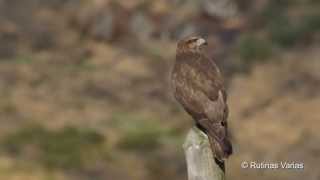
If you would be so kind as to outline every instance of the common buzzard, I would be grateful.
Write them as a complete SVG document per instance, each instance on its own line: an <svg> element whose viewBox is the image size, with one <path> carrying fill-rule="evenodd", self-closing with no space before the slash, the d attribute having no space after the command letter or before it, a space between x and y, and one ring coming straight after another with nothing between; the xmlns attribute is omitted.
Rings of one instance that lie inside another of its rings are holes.
<svg viewBox="0 0 320 180"><path fill-rule="evenodd" d="M203 47L207 44L206 40L200 37L193 37L184 38L177 43L176 59L171 78L174 94L176 99L193 118L195 121L197 126L208 136L211 148L216 159L222 162L227 157L232 154L232 146L228 136L227 123L228 111L226 90L225 89L222 76L216 64L204 54Z"/></svg>

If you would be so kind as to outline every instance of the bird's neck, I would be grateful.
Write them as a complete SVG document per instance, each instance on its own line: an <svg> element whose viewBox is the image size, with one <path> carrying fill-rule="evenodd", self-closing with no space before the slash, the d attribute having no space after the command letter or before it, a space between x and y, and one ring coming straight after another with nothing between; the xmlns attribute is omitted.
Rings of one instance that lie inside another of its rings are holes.
<svg viewBox="0 0 320 180"><path fill-rule="evenodd" d="M197 51L184 51L182 52L177 52L176 56L176 60L179 61L184 61L190 59L197 59L202 56L201 52Z"/></svg>

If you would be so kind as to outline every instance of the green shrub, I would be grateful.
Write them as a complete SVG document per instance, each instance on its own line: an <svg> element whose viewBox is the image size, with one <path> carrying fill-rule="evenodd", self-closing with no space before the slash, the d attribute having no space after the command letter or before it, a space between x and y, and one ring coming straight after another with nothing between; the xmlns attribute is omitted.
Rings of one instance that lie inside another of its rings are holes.
<svg viewBox="0 0 320 180"><path fill-rule="evenodd" d="M262 11L259 17L261 17L263 21L267 23L276 19L283 15L286 11L287 8L295 2L292 0L270 0L266 6Z"/></svg>
<svg viewBox="0 0 320 180"><path fill-rule="evenodd" d="M36 125L23 128L16 132L8 136L3 140L2 145L2 149L9 153L19 156L23 156L28 155L36 159L33 159L40 163L49 168L81 168L85 164L86 160L90 157L96 156L96 152L100 149L104 141L104 137L96 132L88 129L77 129L73 127L68 127L61 129L57 131L51 131L41 126ZM27 149L33 149L32 154L28 154Z"/></svg>
<svg viewBox="0 0 320 180"><path fill-rule="evenodd" d="M120 136L117 146L121 149L140 153L151 152L161 147L165 143L174 143L175 140L179 139L180 134L173 128L167 128L161 124L161 120L156 120L151 118L129 113L123 112L119 113L115 113L111 121L110 126L117 130Z"/></svg>
<svg viewBox="0 0 320 180"><path fill-rule="evenodd" d="M305 33L310 33L319 32L320 30L320 13L316 13L314 14L306 15L302 18L301 23L301 31Z"/></svg>
<svg viewBox="0 0 320 180"><path fill-rule="evenodd" d="M120 140L118 144L120 148L129 150L133 150L141 152L151 151L159 147L161 143L160 142L161 137L165 134L164 130L160 127L156 125L153 125L149 123L141 121L137 121L132 123L128 126L123 129L123 133Z"/></svg>
<svg viewBox="0 0 320 180"><path fill-rule="evenodd" d="M251 63L254 61L259 61L264 60L272 55L272 47L270 43L263 39L259 39L253 36L250 36L246 35L241 37L240 38L238 46L238 52L240 56L240 58L246 62L247 63Z"/></svg>
<svg viewBox="0 0 320 180"><path fill-rule="evenodd" d="M291 47L297 44L306 40L311 39L312 35L320 30L320 14L312 14L310 15L306 15L300 18L298 22L296 23L292 23L287 16L282 16L274 19L268 26L268 30L271 38L274 43L282 47Z"/></svg>
<svg viewBox="0 0 320 180"><path fill-rule="evenodd" d="M306 15L300 15L300 17L295 17L295 19L291 19L288 12L289 11L304 5L309 6L316 6L314 2L310 1L284 0L270 0L266 6L259 15L257 20L260 24L265 25L267 32L268 36L275 45L286 48L289 48L298 44L299 43L304 43L312 40L312 35L316 32L320 30L320 15L317 11L311 14L307 11L301 12Z"/></svg>
<svg viewBox="0 0 320 180"><path fill-rule="evenodd" d="M288 17L284 16L276 18L269 24L268 28L271 38L272 42L276 43L278 45L285 47L289 47L294 45L300 37L301 35L301 30L296 26L289 22L289 21Z"/></svg>

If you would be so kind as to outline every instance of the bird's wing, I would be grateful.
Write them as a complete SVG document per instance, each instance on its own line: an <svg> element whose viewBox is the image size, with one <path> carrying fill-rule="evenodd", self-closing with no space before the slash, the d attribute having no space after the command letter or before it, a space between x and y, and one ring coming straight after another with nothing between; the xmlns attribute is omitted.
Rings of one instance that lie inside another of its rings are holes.
<svg viewBox="0 0 320 180"><path fill-rule="evenodd" d="M211 146L216 152L218 158L224 157L228 157L232 152L232 146L228 138L227 121L228 114L227 97L222 78L221 74L218 68L212 61L203 55L198 63L197 69L199 67L199 80L193 83L201 84L201 89L206 95L209 100L205 103L204 110L207 118L202 119L197 122L206 130L209 137Z"/></svg>
<svg viewBox="0 0 320 180"><path fill-rule="evenodd" d="M215 112L212 110L224 109L226 108L215 108L218 101L219 106L226 103L222 103L219 101L219 94L221 93L223 99L222 102L226 102L226 94L224 89L223 82L221 75L217 67L211 60L204 56L192 57L194 56L184 56L183 63L176 64L172 78L175 86L174 89L176 98L194 118L194 114L204 114L208 113L217 116L221 116L221 113ZM212 117L212 119L218 119L216 118Z"/></svg>
<svg viewBox="0 0 320 180"><path fill-rule="evenodd" d="M172 76L172 85L175 97L184 108L192 117L196 119L200 118L204 116L203 105L203 101L207 99L206 95L196 87L194 85L192 78L194 75L193 67L187 64L183 63L181 64L176 64L173 71Z"/></svg>
<svg viewBox="0 0 320 180"><path fill-rule="evenodd" d="M207 57L203 55L199 57L201 58L197 62L195 66L197 77L193 81L194 86L199 88L199 90L205 94L208 99L206 102L204 109L206 114L211 121L224 121L225 124L228 114L227 97L223 82L222 76L218 68L213 61L212 61Z"/></svg>
<svg viewBox="0 0 320 180"><path fill-rule="evenodd" d="M207 57L203 55L201 55L199 60L196 64L197 73L198 77L197 81L193 82L193 83L197 84L195 85L202 88L201 89L211 101L215 101L217 100L219 96L219 92L221 92L223 97L224 101L226 101L226 94L225 89L223 83L223 79L221 74L218 68L214 62Z"/></svg>
<svg viewBox="0 0 320 180"><path fill-rule="evenodd" d="M226 102L226 93L223 84L223 80L218 68L211 60L204 56L199 56L198 59L191 57L184 57L184 63L178 65L175 70L174 77L176 85L176 98L193 117L199 126L203 128L209 137L211 146L216 153L219 159L225 157L226 157L232 153L232 147L227 136L227 123L226 121L228 113L228 108Z"/></svg>

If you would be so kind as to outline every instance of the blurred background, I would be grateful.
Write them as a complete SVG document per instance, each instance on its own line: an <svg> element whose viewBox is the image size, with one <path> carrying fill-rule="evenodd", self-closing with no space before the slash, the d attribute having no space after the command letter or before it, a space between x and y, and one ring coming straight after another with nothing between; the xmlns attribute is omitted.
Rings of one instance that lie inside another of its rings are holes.
<svg viewBox="0 0 320 180"><path fill-rule="evenodd" d="M186 133L194 123L174 99L170 91L169 76L175 57L175 45L178 39L191 34L202 35L208 39L210 50L208 54L216 59L225 77L229 96L230 116L229 121L235 153L227 162L227 179L292 180L320 180L320 136L320 0L238 0L233 2L218 0L76 0L0 0L0 179L11 180L139 180L188 179L182 146ZM271 162L286 161L304 163L304 170L241 169L240 163L244 161Z"/></svg>

